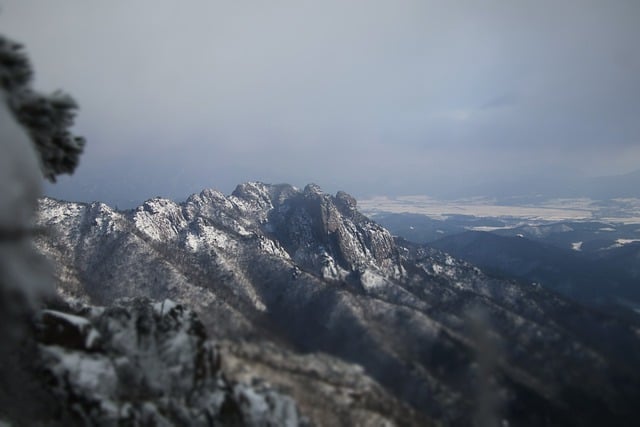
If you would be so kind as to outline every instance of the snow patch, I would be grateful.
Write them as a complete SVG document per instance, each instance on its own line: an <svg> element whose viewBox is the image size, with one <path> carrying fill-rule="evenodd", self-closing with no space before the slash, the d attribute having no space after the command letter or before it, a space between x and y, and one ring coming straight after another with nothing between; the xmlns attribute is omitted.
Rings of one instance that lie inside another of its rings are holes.
<svg viewBox="0 0 640 427"><path fill-rule="evenodd" d="M360 280L363 287L367 290L373 290L383 288L387 283L386 279L370 270L366 269L361 275Z"/></svg>
<svg viewBox="0 0 640 427"><path fill-rule="evenodd" d="M90 327L91 325L89 321L86 318L65 313L60 312L55 310L47 310L42 310L42 312L61 319L75 326L79 329L82 329L86 327Z"/></svg>
<svg viewBox="0 0 640 427"><path fill-rule="evenodd" d="M225 233L212 226L201 225L197 233L188 233L185 238L185 243L188 248L194 252L199 251L203 247L213 247L221 249L228 249L233 248L234 244Z"/></svg>
<svg viewBox="0 0 640 427"><path fill-rule="evenodd" d="M340 268L336 263L333 257L328 254L324 248L321 248L320 260L321 264L320 273L323 278L328 279L339 280L343 279L346 275L343 269Z"/></svg>
<svg viewBox="0 0 640 427"><path fill-rule="evenodd" d="M433 263L432 268L433 272L437 274L441 274L444 272L444 268L438 264Z"/></svg>
<svg viewBox="0 0 640 427"><path fill-rule="evenodd" d="M85 340L85 347L88 348L92 348L97 340L100 338L100 333L96 330L97 329L91 328Z"/></svg>
<svg viewBox="0 0 640 427"><path fill-rule="evenodd" d="M640 242L640 239L626 239L620 238L616 240L616 244L621 246L632 243L636 242Z"/></svg>
<svg viewBox="0 0 640 427"><path fill-rule="evenodd" d="M177 303L169 299L165 299L164 301L153 304L153 306L155 313L161 316L162 316L170 311L178 305Z"/></svg>
<svg viewBox="0 0 640 427"><path fill-rule="evenodd" d="M61 377L69 376L72 380L71 381L82 389L89 395L96 394L112 395L117 385L117 376L113 365L104 357L88 355L74 352L68 352L63 348L56 346L48 346L44 348L47 353L56 358L58 363L53 370Z"/></svg>
<svg viewBox="0 0 640 427"><path fill-rule="evenodd" d="M618 238L620 239L616 239L615 243L607 248L605 249L610 249L619 248L632 243L636 242L640 242L640 239L630 239Z"/></svg>

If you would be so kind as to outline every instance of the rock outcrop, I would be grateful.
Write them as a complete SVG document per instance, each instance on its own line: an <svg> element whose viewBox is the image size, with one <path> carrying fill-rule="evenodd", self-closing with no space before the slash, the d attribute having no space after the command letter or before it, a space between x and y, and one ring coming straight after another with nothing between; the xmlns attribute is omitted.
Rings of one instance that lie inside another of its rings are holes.
<svg viewBox="0 0 640 427"><path fill-rule="evenodd" d="M40 370L44 379L42 387L58 402L52 406L46 425L65 425L200 426L233 425L260 426L273 425L293 427L308 424L301 416L293 399L276 391L263 381L255 380L250 384L229 381L222 372L220 355L214 344L208 340L203 326L193 312L169 300L153 303L143 299L118 300L109 307L85 306L42 311L37 329L38 352L33 367Z"/></svg>

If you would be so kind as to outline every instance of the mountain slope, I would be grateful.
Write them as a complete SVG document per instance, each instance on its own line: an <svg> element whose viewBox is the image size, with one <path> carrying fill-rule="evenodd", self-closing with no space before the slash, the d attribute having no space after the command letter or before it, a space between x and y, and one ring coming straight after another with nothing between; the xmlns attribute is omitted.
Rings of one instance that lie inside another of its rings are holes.
<svg viewBox="0 0 640 427"><path fill-rule="evenodd" d="M481 267L509 277L514 277L531 282L536 282L584 303L595 305L614 304L617 299L624 299L640 304L640 293L638 265L638 246L633 244L616 248L588 253L565 249L521 237L501 236L493 233L476 231L468 231L429 243L429 246L443 250Z"/></svg>
<svg viewBox="0 0 640 427"><path fill-rule="evenodd" d="M275 345L287 354L324 352L358 364L391 393L431 417L456 426L486 418L510 421L513 425L584 425L604 423L621 425L634 412L640 381L633 367L640 363L640 331L613 318L597 314L538 288L487 277L479 269L437 251L394 240L386 230L357 212L355 200L345 193L329 196L312 184L300 191L289 185L241 184L230 197L209 189L179 204L163 199L151 199L132 211L118 212L101 203L80 204L44 199L40 205L39 224L51 231L38 240L39 249L57 262L60 293L87 302L104 304L121 297L144 296L156 299L170 298L194 308L212 336L236 342L246 340L257 345Z"/></svg>
<svg viewBox="0 0 640 427"><path fill-rule="evenodd" d="M223 425L241 425L254 426L271 425L296 426L305 424L293 400L271 389L267 383L255 381L251 384L229 381L221 368L221 352L208 341L203 326L193 312L169 300L153 303L140 299L118 301L110 307L58 307L41 311L37 327L37 351L30 356L42 388L52 397L49 413L43 412L45 425L81 426L144 425L162 426L181 425L200 426Z"/></svg>

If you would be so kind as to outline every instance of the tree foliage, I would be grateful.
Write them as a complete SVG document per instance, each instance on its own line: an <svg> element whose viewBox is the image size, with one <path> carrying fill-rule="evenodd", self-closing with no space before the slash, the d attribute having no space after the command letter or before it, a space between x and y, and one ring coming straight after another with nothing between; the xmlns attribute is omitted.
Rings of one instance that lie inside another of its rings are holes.
<svg viewBox="0 0 640 427"><path fill-rule="evenodd" d="M78 106L72 97L60 91L56 91L50 94L42 94L32 89L33 69L22 45L0 35L0 83L7 94L7 102L16 119L24 126L32 140L39 154L41 168L44 176L54 183L58 174L72 174L77 165L85 144L84 138L75 135L69 130L73 123Z"/></svg>

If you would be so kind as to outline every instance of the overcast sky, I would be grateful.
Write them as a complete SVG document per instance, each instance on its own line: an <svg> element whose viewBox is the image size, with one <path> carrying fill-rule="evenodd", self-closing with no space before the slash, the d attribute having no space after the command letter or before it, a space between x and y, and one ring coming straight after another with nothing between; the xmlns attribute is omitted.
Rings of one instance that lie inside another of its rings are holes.
<svg viewBox="0 0 640 427"><path fill-rule="evenodd" d="M288 0L171 1L157 0L0 0L0 32L25 44L36 69L36 88L46 91L61 88L73 95L81 106L75 129L89 141L78 171L49 190L55 196L77 200L139 200L158 195L180 198L209 186L227 192L244 181L287 182L300 186L312 181L332 192L340 188L356 195L436 194L485 181L618 174L640 169L640 0L564 1Z"/></svg>

